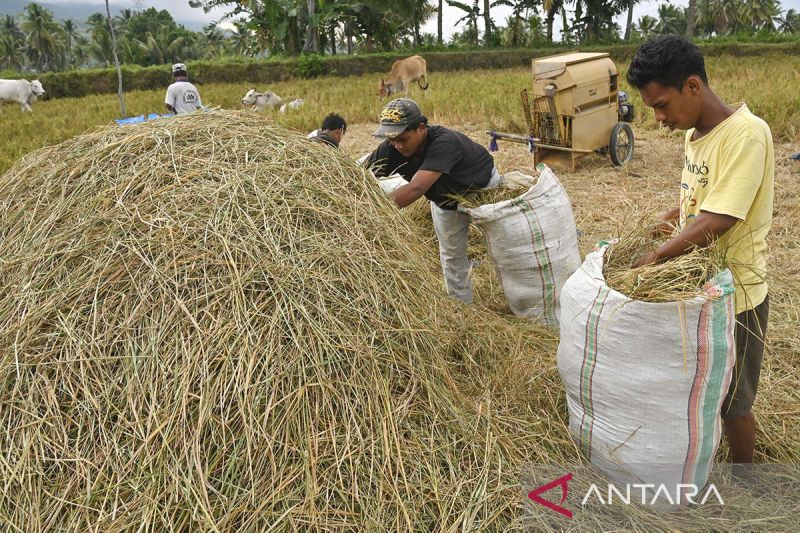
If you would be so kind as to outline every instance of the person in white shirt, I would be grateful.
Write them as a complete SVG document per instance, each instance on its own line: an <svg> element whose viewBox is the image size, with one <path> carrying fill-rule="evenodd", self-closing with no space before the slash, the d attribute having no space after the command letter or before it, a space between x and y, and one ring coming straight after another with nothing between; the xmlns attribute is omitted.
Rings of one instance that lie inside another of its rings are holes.
<svg viewBox="0 0 800 533"><path fill-rule="evenodd" d="M172 66L172 71L175 81L168 87L165 99L165 104L168 110L176 115L193 112L203 108L199 92L195 86L188 79L187 70L185 64L177 63Z"/></svg>

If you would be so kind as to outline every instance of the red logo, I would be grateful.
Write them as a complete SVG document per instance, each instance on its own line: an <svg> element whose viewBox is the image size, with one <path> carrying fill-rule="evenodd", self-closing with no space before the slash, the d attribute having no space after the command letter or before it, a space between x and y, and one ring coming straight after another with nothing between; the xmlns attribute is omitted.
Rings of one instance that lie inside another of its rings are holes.
<svg viewBox="0 0 800 533"><path fill-rule="evenodd" d="M535 502L553 511L563 515L572 519L573 513L560 505L564 503L568 494L568 481L572 480L573 474L569 473L548 483L528 493L528 497ZM559 504L557 504L543 498L540 495L554 488L561 486L561 496Z"/></svg>

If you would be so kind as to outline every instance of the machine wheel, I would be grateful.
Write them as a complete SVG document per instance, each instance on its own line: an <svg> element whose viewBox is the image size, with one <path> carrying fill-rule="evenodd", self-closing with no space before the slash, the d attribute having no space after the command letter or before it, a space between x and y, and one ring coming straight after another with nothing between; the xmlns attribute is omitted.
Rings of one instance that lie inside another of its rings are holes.
<svg viewBox="0 0 800 533"><path fill-rule="evenodd" d="M620 166L626 164L632 159L634 150L634 139L633 132L629 124L622 122L618 122L613 128L610 139L609 151L612 162L615 166Z"/></svg>

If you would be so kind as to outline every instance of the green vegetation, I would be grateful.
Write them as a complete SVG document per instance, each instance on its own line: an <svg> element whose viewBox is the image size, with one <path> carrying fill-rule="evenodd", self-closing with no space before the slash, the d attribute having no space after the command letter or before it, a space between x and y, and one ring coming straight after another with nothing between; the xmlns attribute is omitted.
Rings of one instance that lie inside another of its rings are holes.
<svg viewBox="0 0 800 533"><path fill-rule="evenodd" d="M202 83L244 83L254 85L284 81L296 77L307 78L325 75L338 76L356 76L368 73L386 73L394 60L405 56L397 52L347 56L326 56L310 54L294 58L276 57L265 60L246 58L231 58L208 61L193 61L188 63L191 78ZM429 72L440 72L457 70L498 69L522 66L527 68L532 58L555 54L576 48L563 46L550 48L525 49L461 50L425 53ZM73 97L116 92L117 84L116 70L109 68L47 72L39 76L50 98ZM729 55L738 57L781 53L792 55L800 54L800 39L793 42L773 44L726 41L700 43L707 57ZM126 90L160 90L172 82L169 68L161 65L146 67L125 64L122 68L123 84ZM626 62L632 57L637 45L632 44L580 46L581 51L607 51L616 62ZM17 78L21 75L13 71L0 71L1 78Z"/></svg>
<svg viewBox="0 0 800 533"><path fill-rule="evenodd" d="M523 132L526 128L518 96L520 89L530 86L530 71L528 66L497 70L481 70L444 73L431 69L431 88L423 98L417 89L412 89L411 96L417 97L432 122L446 124L470 124L507 131ZM800 55L769 54L752 57L726 55L709 57L707 62L712 85L727 101L746 101L753 111L767 120L777 140L797 141L800 137L800 96L793 83L775 83L775 80L800 80ZM116 96L110 94L48 100L35 103L33 113L21 113L17 106L3 106L0 116L0 129L6 133L5 143L0 144L0 171L4 171L16 160L39 147L60 142L88 129L111 122L119 113ZM371 122L375 120L381 105L376 93L378 77L372 73L344 79L336 78L300 79L274 82L267 88L286 98L302 97L306 104L297 113L274 114L275 122L293 129L308 131L317 127L322 117L332 111L340 112L350 123ZM247 83L204 84L200 89L204 102L208 105L234 109L240 108L240 100L249 87ZM130 115L163 111L164 85L160 90L132 91L125 96ZM637 107L637 128L654 126L652 113L643 109L637 93L624 84ZM623 74L627 64L620 62L619 66Z"/></svg>
<svg viewBox="0 0 800 533"><path fill-rule="evenodd" d="M784 12L776 0L692 0L686 9L663 2L656 17L643 16L634 25L633 8L641 0L579 0L571 3L558 0L474 0L470 3L453 0L400 0L393 2L374 0L190 0L192 6L205 9L218 8L228 13L226 29L211 23L198 33L178 25L168 11L151 8L139 11L126 8L111 20L118 43L118 54L123 64L145 66L170 64L179 61L285 57L308 53L330 56L386 52L435 51L483 48L518 48L535 49L638 42L658 34L678 33L701 39L730 39L763 42L797 42L800 31L800 16L792 8ZM7 15L0 19L0 69L31 73L111 66L112 42L109 21L104 13L96 13L83 20L57 20L51 11L31 2L18 17ZM450 41L444 43L440 15L444 3L464 12ZM318 59L304 59L296 66L303 76L323 74ZM438 35L422 34L420 27L433 16L439 17ZM502 5L512 8L512 14L503 22L494 21L492 8ZM613 19L625 11L628 15L624 31ZM553 24L558 17L564 30L559 37L553 34Z"/></svg>

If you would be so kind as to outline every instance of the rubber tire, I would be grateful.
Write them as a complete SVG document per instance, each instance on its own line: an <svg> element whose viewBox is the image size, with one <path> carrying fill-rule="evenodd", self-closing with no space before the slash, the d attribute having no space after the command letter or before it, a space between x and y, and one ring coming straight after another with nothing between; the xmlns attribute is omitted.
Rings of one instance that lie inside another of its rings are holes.
<svg viewBox="0 0 800 533"><path fill-rule="evenodd" d="M612 162L616 166L621 166L627 163L632 159L634 150L634 138L632 129L629 124L622 122L618 122L612 130L609 147L609 152ZM627 157L623 159L620 158L619 149L620 149L619 140L620 133L624 130L629 140Z"/></svg>

